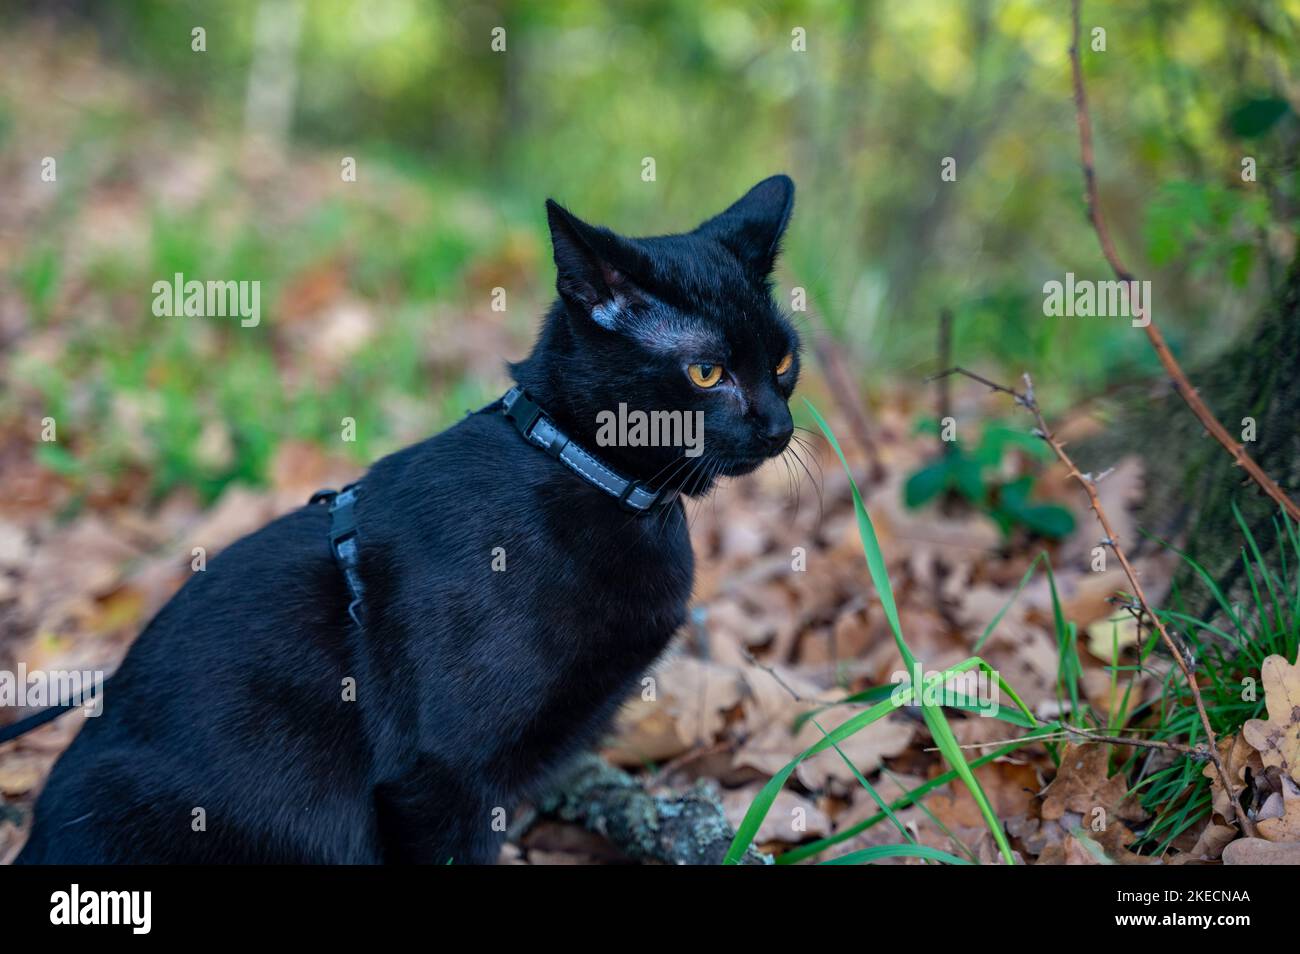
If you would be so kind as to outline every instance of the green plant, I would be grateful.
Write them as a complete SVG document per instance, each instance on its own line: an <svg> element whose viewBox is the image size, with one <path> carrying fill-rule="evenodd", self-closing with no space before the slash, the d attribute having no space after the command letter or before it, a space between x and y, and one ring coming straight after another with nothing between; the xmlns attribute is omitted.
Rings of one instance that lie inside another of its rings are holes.
<svg viewBox="0 0 1300 954"><path fill-rule="evenodd" d="M1250 603L1235 606L1206 570L1189 555L1170 546L1192 569L1213 597L1217 608L1216 619L1200 620L1183 611L1180 594L1174 593L1174 609L1158 611L1167 625L1178 629L1202 674L1201 693L1214 731L1221 739L1238 732L1247 720L1261 717L1265 708L1262 691L1252 696L1242 690L1250 678L1257 683L1264 658L1275 654L1294 661L1300 648L1300 532L1283 511L1275 521L1279 558L1276 568L1268 564L1251 529L1234 505L1234 512L1243 535L1242 560L1250 591ZM1211 781L1203 775L1204 762L1183 755L1164 767L1147 769L1135 754L1124 767L1134 773L1133 791L1154 817L1135 847L1159 855L1181 834L1206 817L1211 807ZM1204 741L1200 723L1188 689L1171 666L1159 698L1137 709L1133 716L1151 720L1156 740L1187 739L1194 745ZM1152 640L1141 648L1140 666L1155 648Z"/></svg>
<svg viewBox="0 0 1300 954"><path fill-rule="evenodd" d="M926 688L945 683L951 675L977 668L996 680L999 688L1011 698L1019 711L1006 713L1009 719L1032 728L1039 724L1010 686L981 658L974 656L955 666L925 678L924 684L906 686L844 722L783 767L760 791L741 822L724 861L728 864L736 864L752 841L775 798L800 762L836 744L906 704L920 705L922 717L945 761L952 767L951 778L960 778L971 793L1006 863L1015 862L1007 837L953 732L942 706L928 702ZM849 478L855 512L868 568L901 657L910 673L921 667L903 635L883 554L853 474L833 432L812 403L805 401L814 419L836 453ZM962 860L931 849L921 852L916 845L890 846L894 854L913 854L937 860ZM886 855L884 848L844 856L835 862L871 861ZM891 806L883 806L879 817L889 817Z"/></svg>
<svg viewBox="0 0 1300 954"><path fill-rule="evenodd" d="M910 508L918 508L944 495L964 500L993 519L1006 538L1020 528L1046 539L1060 539L1074 530L1075 522L1070 511L1059 505L1037 502L1032 499L1036 476L1027 472L1006 480L1004 459L1009 451L1018 450L1033 458L1044 460L1052 456L1041 440L1031 434L998 424L987 424L974 448L968 452L960 442L946 442L943 453L909 476L904 489L904 501ZM917 425L918 432L940 434L939 423L930 418Z"/></svg>

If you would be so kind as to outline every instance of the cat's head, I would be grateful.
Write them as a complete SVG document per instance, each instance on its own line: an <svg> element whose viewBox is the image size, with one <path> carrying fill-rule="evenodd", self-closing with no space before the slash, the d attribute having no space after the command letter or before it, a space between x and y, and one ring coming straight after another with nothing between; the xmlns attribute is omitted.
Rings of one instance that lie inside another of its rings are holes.
<svg viewBox="0 0 1300 954"><path fill-rule="evenodd" d="M656 483L670 482L691 493L707 490L715 476L745 474L786 449L794 429L787 403L799 376L799 336L771 293L771 273L793 206L794 184L786 175L764 179L730 207L688 233L633 239L584 222L552 200L547 203L559 293L529 358L512 367L516 378L575 438L633 476ZM632 412L670 412L692 418L653 418L655 433L639 435L622 427ZM692 437L692 446L654 446L646 443L681 422L674 433ZM615 441L606 426L617 419Z"/></svg>

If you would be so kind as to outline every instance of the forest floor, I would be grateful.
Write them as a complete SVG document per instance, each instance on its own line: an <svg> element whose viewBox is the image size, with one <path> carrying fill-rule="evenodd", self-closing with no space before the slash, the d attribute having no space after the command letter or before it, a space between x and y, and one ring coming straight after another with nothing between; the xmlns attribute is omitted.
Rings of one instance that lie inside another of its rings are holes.
<svg viewBox="0 0 1300 954"><path fill-rule="evenodd" d="M444 201L434 187L379 172L354 191L340 188L336 157L296 157L293 172L240 168L238 143L149 120L166 112L137 81L90 61L43 64L27 44L7 43L0 95L13 109L9 142L46 142L70 158L59 166L66 195L26 174L31 156L0 150L0 172L17 186L0 205L0 258L18 278L0 297L0 670L114 670L144 625L188 577L195 546L213 554L324 488L358 477L360 461L414 440L500 391L503 358L524 353L536 311L513 304L509 317L487 310L488 291L514 276L550 274L539 235L501 224L480 195ZM820 436L809 433L809 471L779 460L687 507L698 565L691 622L653 671L654 699L629 699L603 752L657 792L681 792L703 780L713 786L735 825L764 783L821 735L812 720L793 730L798 715L866 688L888 684L903 665L866 565L846 474ZM1035 474L1037 498L1070 508L1077 530L1048 545L965 506L904 506L904 484L942 449L917 423L937 416L934 390L918 377L882 387L863 398L879 480L844 411L809 362L801 394L810 394L840 436L880 538L908 644L929 671L968 659L991 623L1007 608L979 651L1040 719L1056 719L1069 703L1063 660L1077 656L1079 702L1104 716L1158 696L1169 662L1154 655L1135 667L1136 632L1108 599L1127 585L1119 566L1095 570L1099 530L1062 469L1013 450L998 463L1005 479ZM1126 846L1143 822L1100 744L1078 759L1035 743L975 771L1023 861L1098 863L1097 843L1111 861L1152 863L1213 857L1198 822L1158 857L1133 855ZM858 772L888 801L946 771L917 709L906 708L847 739L840 749L803 761L768 815L756 843L771 853L845 831L878 811ZM142 290L173 272L211 273L268 274L264 338L150 317ZM0 862L13 858L25 837L36 793L83 719L72 713L0 748ZM961 783L945 785L896 816L918 842L984 861L995 857L976 802ZM543 818L505 853L525 864L619 862L619 850L577 826ZM1031 425L1002 398L964 381L953 385L953 413L963 430L999 420L1028 436ZM1122 459L1098 491L1122 541L1139 540L1128 507L1143 494L1141 465ZM969 747L1014 738L1024 731L994 719L953 713L956 736ZM1134 558L1153 600L1161 600L1173 558L1150 545ZM376 444L336 452L338 407L366 422ZM1077 628L1077 646L1061 647L1050 583L1040 566L1019 586L1043 551L1049 553L1063 619ZM901 839L900 831L884 822L836 845L828 855ZM1095 808L1118 820L1093 844L1077 834ZM1099 425L1082 414L1053 424L1064 439L1083 439ZM823 710L816 720L829 730L857 710L851 703ZM40 444L46 414L59 420L58 446ZM513 302L547 295L536 279ZM87 106L103 120L84 128Z"/></svg>
<svg viewBox="0 0 1300 954"><path fill-rule="evenodd" d="M810 475L776 461L687 507L699 567L690 624L653 671L655 698L629 700L603 753L657 792L681 792L703 779L715 787L732 823L738 823L763 783L820 735L812 721L793 731L797 715L867 687L889 683L903 666L865 565L846 476L823 440L816 439ZM196 545L211 554L325 487L356 477L356 468L306 444L287 442L276 451L270 487L230 486L206 509L188 491L175 491L153 507L108 492L59 518L60 481L20 454L0 457L0 483L11 489L0 508L0 656L8 668L21 659L30 670L114 669L140 629L186 579ZM1040 571L1016 592L1043 545L1018 534L1006 540L990 519L969 509L903 506L903 480L940 452L934 437L915 434L914 421L928 410L906 394L927 396L923 386L887 394L871 411L882 473L870 484L862 448L843 438L886 555L905 636L924 666L934 671L968 658L990 622L1009 605L980 652L1040 718L1056 718L1065 704L1050 587ZM854 735L840 746L852 767L833 750L802 762L758 833L758 846L775 852L843 830L878 810L853 772L855 767L889 800L946 770L917 711L906 708ZM1098 863L1095 854L1074 837L1087 803L1134 824L1138 821L1102 757L1069 761L1059 773L1043 745L1032 745L978 768L977 774L1024 861ZM1063 615L1078 625L1082 694L1096 712L1113 712L1127 689L1130 707L1160 690L1161 663L1149 659L1145 671L1115 682L1108 667L1117 642L1122 653L1135 641L1131 624L1112 625L1117 610L1107 599L1126 585L1119 567L1094 572L1095 525L1059 469L1047 468L1039 492L1075 510L1078 530L1049 549ZM53 762L82 724L78 712L0 748L0 858L13 857L24 837L33 800ZM994 854L975 801L961 784L950 784L896 815L920 843L987 860ZM618 862L619 850L577 826L543 818L506 855L528 863ZM1128 540L1136 535L1125 513L1141 491L1140 466L1125 460L1100 487L1104 504ZM953 717L958 739L967 745L1007 740L1023 730L973 714ZM999 414L994 397L973 386L958 388L957 417ZM833 854L900 839L896 828L881 823L831 849ZM1154 586L1168 577L1169 557L1156 550L1139 559L1139 570ZM848 704L824 710L816 720L829 730L857 710ZM1160 862L1130 854L1117 839L1108 849L1124 861ZM1190 852L1199 832L1193 828L1169 853ZM1066 429L1080 435L1091 426L1082 420Z"/></svg>

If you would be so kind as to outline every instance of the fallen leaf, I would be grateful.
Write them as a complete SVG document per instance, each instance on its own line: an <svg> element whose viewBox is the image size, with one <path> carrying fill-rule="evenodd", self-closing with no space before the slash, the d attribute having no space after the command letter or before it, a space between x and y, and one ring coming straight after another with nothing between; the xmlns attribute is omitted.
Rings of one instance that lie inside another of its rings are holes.
<svg viewBox="0 0 1300 954"><path fill-rule="evenodd" d="M1132 821L1140 821L1146 816L1132 799L1127 799L1128 783L1122 773L1108 776L1109 747L1100 743L1067 744L1057 775L1044 792L1041 817L1045 820L1061 819L1067 811L1081 814L1088 825L1097 817L1108 825L1111 817ZM1105 814L1098 816L1098 809Z"/></svg>
<svg viewBox="0 0 1300 954"><path fill-rule="evenodd" d="M1269 718L1265 720L1250 720L1245 723L1242 733L1248 742L1259 752L1264 765L1278 767L1295 781L1300 781L1300 703L1300 666L1289 664L1281 655L1271 655L1264 660L1261 671L1261 680L1265 693L1265 703Z"/></svg>
<svg viewBox="0 0 1300 954"><path fill-rule="evenodd" d="M1126 613L1094 622L1087 627L1088 648L1092 655L1107 662L1111 662L1117 653L1122 654L1127 647L1137 645L1139 638L1139 631L1136 619L1132 615Z"/></svg>
<svg viewBox="0 0 1300 954"><path fill-rule="evenodd" d="M1300 841L1300 787L1288 776L1282 775L1281 780L1281 791L1272 794L1260 809L1257 818L1257 828L1261 836L1270 841L1279 842Z"/></svg>
<svg viewBox="0 0 1300 954"><path fill-rule="evenodd" d="M798 704L787 709L777 718L748 738L736 755L734 765L752 767L770 776L779 771L797 755L824 737L812 719L805 722L798 733L790 732L796 714L809 708L809 704ZM838 743L840 749L863 776L869 777L885 758L897 755L907 747L914 733L914 725L900 717L889 716L872 723ZM833 747L800 763L795 774L808 789L819 790L832 779L854 786L859 785L853 772ZM829 732L863 710L854 707L840 706L821 712L815 721Z"/></svg>
<svg viewBox="0 0 1300 954"><path fill-rule="evenodd" d="M647 693L637 694L619 713L616 738L604 753L611 761L621 765L636 765L673 758L699 745L711 743L724 725L723 713L739 703L742 695L742 682L736 669L679 654L649 674L653 681L653 698L646 698Z"/></svg>
<svg viewBox="0 0 1300 954"><path fill-rule="evenodd" d="M1273 842L1258 838L1242 838L1234 841L1225 847L1222 854L1224 865L1300 865L1300 841L1286 842Z"/></svg>
<svg viewBox="0 0 1300 954"><path fill-rule="evenodd" d="M776 842L794 844L828 835L831 830L830 820L812 801L788 789L782 789L776 797L754 839L755 843L760 845ZM721 801L727 818L733 827L738 827L760 789L759 784L726 792Z"/></svg>
<svg viewBox="0 0 1300 954"><path fill-rule="evenodd" d="M1239 798L1247 787L1247 770L1254 776L1262 775L1264 767L1259 754L1240 734L1219 740L1219 750L1226 774L1231 781ZM1235 820L1235 812L1229 795L1223 786L1216 765L1207 761L1201 773L1211 781L1213 811L1224 820L1230 822Z"/></svg>
<svg viewBox="0 0 1300 954"><path fill-rule="evenodd" d="M1202 830L1193 847L1173 860L1173 864L1185 864L1195 861L1213 861L1220 858L1226 846L1238 836L1238 831L1234 826L1222 825L1210 820Z"/></svg>

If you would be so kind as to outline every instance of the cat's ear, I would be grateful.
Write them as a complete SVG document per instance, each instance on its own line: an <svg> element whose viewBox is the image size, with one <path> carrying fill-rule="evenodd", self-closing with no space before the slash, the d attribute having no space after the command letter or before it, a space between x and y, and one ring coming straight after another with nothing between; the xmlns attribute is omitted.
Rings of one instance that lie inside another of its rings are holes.
<svg viewBox="0 0 1300 954"><path fill-rule="evenodd" d="M549 198L546 204L557 274L557 290L567 305L609 330L616 330L622 315L637 298L637 286L632 276L643 264L638 251L610 230L585 223Z"/></svg>
<svg viewBox="0 0 1300 954"><path fill-rule="evenodd" d="M772 271L782 238L793 209L795 188L792 180L783 173L762 180L725 211L703 223L696 231L719 241L734 254L751 273L765 280Z"/></svg>

